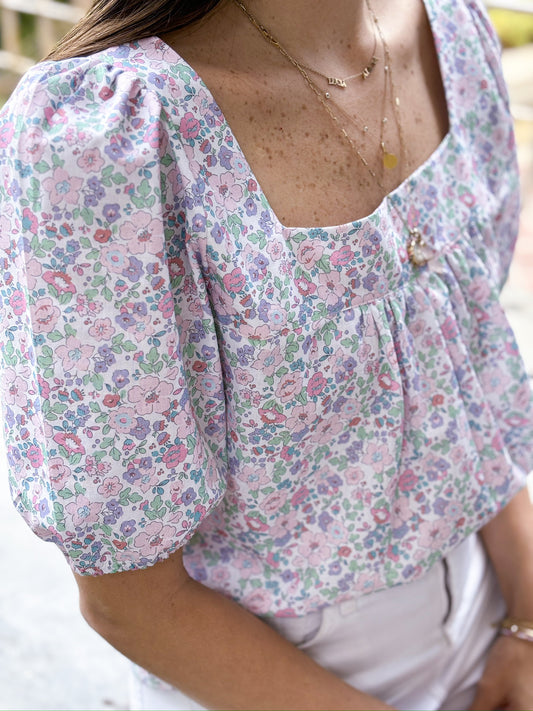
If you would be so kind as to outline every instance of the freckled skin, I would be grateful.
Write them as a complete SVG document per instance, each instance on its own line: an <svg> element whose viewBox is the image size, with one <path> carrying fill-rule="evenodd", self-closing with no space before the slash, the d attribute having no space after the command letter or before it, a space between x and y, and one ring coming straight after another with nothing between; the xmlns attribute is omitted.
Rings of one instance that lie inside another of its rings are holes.
<svg viewBox="0 0 533 711"><path fill-rule="evenodd" d="M391 171L383 169L381 144L381 118L387 116L383 137L389 151L400 154L399 137L390 98L383 111L384 63L378 42L380 60L370 78L365 82L354 80L346 91L338 90L334 97L348 115L357 117L350 122L339 115L339 122L353 138L359 150L379 177L382 187L378 186L295 68L259 35L250 35L254 52L234 51L235 37L230 42L224 33L217 31L216 23L207 24L189 36L177 35L167 39L196 69L215 97L231 127L257 180L279 220L287 226L314 226L340 224L365 216L377 207L387 192L393 189L437 148L448 128L446 103L431 31L421 0L403 0L400 8L384 0L375 0L374 6L391 51L394 83L399 97L402 126L408 158ZM207 59L201 52L206 46L210 48ZM362 125L368 125L369 131L363 134ZM358 65L365 64L368 52ZM417 61L421 54L425 62Z"/></svg>

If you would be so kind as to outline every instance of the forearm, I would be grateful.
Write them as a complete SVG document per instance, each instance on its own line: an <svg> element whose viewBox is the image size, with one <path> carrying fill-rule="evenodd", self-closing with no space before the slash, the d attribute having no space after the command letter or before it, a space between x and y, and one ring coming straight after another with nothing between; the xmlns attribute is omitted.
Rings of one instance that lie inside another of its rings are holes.
<svg viewBox="0 0 533 711"><path fill-rule="evenodd" d="M172 684L208 708L227 709L386 709L390 707L354 689L318 665L259 619L220 594L188 579L174 591L164 585L162 589L152 581L153 590L150 605L142 593L137 596L129 596L121 614L115 609L85 609L84 613L89 623L114 646L135 662ZM123 573L125 586L132 573ZM136 571L137 580L145 571Z"/></svg>
<svg viewBox="0 0 533 711"><path fill-rule="evenodd" d="M494 566L507 606L509 615L533 620L533 508L526 488L524 489L490 522L481 531L481 535L488 554Z"/></svg>

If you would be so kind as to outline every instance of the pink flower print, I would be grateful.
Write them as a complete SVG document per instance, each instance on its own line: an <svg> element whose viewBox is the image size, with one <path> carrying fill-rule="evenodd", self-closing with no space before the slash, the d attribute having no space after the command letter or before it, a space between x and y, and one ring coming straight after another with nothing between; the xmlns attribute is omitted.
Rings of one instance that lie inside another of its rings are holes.
<svg viewBox="0 0 533 711"><path fill-rule="evenodd" d="M93 325L89 330L89 334L98 341L106 341L110 340L115 333L115 329L112 324L111 319L107 318L102 319L96 319Z"/></svg>
<svg viewBox="0 0 533 711"><path fill-rule="evenodd" d="M296 256L298 260L306 269L311 270L321 258L323 254L323 249L322 245L312 240L305 240L300 243L296 251Z"/></svg>
<svg viewBox="0 0 533 711"><path fill-rule="evenodd" d="M274 408L266 409L260 407L258 411L262 421L267 424L278 424L283 422L286 420L286 416L279 412Z"/></svg>
<svg viewBox="0 0 533 711"><path fill-rule="evenodd" d="M55 353L62 361L63 368L65 372L73 371L79 373L89 370L90 357L94 350L94 346L86 345L82 345L82 342L74 336L69 336L66 340L66 344L57 347Z"/></svg>
<svg viewBox="0 0 533 711"><path fill-rule="evenodd" d="M241 385L247 385L255 380L253 376L249 371L240 368L236 368L234 372L236 382Z"/></svg>
<svg viewBox="0 0 533 711"><path fill-rule="evenodd" d="M58 294L67 293L76 293L76 289L72 282L72 278L71 276L59 271L46 271L43 275L43 280L55 288Z"/></svg>
<svg viewBox="0 0 533 711"><path fill-rule="evenodd" d="M311 427L316 417L316 411L314 403L308 403L305 405L298 405L292 408L290 412L290 416L287 420L286 426L288 431L293 432L299 432L307 427Z"/></svg>
<svg viewBox="0 0 533 711"><path fill-rule="evenodd" d="M279 260L283 254L284 250L284 244L278 240L273 240L267 244L266 250L269 255L273 261Z"/></svg>
<svg viewBox="0 0 533 711"><path fill-rule="evenodd" d="M253 369L258 371L267 376L272 376L278 366L282 363L284 359L279 346L269 347L260 349L257 359L253 362Z"/></svg>
<svg viewBox="0 0 533 711"><path fill-rule="evenodd" d="M245 553L238 553L233 559L233 564L239 569L241 578L247 579L252 576L256 577L261 573L262 567L256 556Z"/></svg>
<svg viewBox="0 0 533 711"><path fill-rule="evenodd" d="M233 293L237 293L242 290L246 282L246 278L242 272L240 268L236 267L228 274L224 275L223 280L224 285L229 292Z"/></svg>
<svg viewBox="0 0 533 711"><path fill-rule="evenodd" d="M241 186L236 183L234 175L230 171L219 175L215 175L211 178L211 182L214 188L214 198L216 202L227 210L232 211L236 209L243 195L243 190Z"/></svg>
<svg viewBox="0 0 533 711"><path fill-rule="evenodd" d="M170 319L173 315L175 306L174 297L171 291L167 291L158 303L158 309L166 320Z"/></svg>
<svg viewBox="0 0 533 711"><path fill-rule="evenodd" d="M327 381L324 377L322 373L318 372L313 374L307 385L306 389L307 393L310 398L317 397L324 389L327 385Z"/></svg>
<svg viewBox="0 0 533 711"><path fill-rule="evenodd" d="M347 530L343 524L338 521L332 521L327 528L327 536L329 541L337 545L341 545L345 544L348 540L349 535Z"/></svg>
<svg viewBox="0 0 533 711"><path fill-rule="evenodd" d="M9 300L10 305L16 315L22 315L26 310L26 300L24 292L20 289L16 289L10 297Z"/></svg>
<svg viewBox="0 0 533 711"><path fill-rule="evenodd" d="M171 548L176 538L176 529L174 526L166 525L158 521L153 521L145 526L144 530L135 537L134 544L141 556L153 557Z"/></svg>
<svg viewBox="0 0 533 711"><path fill-rule="evenodd" d="M241 335L254 341L265 341L269 339L272 335L272 329L267 325L262 325L256 326L252 324L243 323L239 329Z"/></svg>
<svg viewBox="0 0 533 711"><path fill-rule="evenodd" d="M180 444L178 445L174 445L168 449L166 453L163 455L162 460L165 464L168 469L172 469L176 467L186 459L188 450L184 444Z"/></svg>
<svg viewBox="0 0 533 711"><path fill-rule="evenodd" d="M365 594L370 593L379 588L382 587L380 579L378 573L363 573L356 576L356 581L354 586L354 590L365 593Z"/></svg>
<svg viewBox="0 0 533 711"><path fill-rule="evenodd" d="M136 425L137 424L136 415L136 410L129 407L120 407L110 414L109 424L113 429L122 434L129 434Z"/></svg>
<svg viewBox="0 0 533 711"><path fill-rule="evenodd" d="M344 246L337 250L332 253L330 259L330 263L335 266L345 266L350 263L352 259L354 254L352 250L348 245L344 245Z"/></svg>
<svg viewBox="0 0 533 711"><path fill-rule="evenodd" d="M270 530L270 535L273 540L284 537L289 532L296 528L299 522L299 518L296 511L291 510L287 513L278 515L274 520L274 522Z"/></svg>
<svg viewBox="0 0 533 711"><path fill-rule="evenodd" d="M370 442L366 446L364 454L362 459L363 463L367 464L372 466L372 470L376 473L381 473L395 461L389 452L386 444L379 444L374 442Z"/></svg>
<svg viewBox="0 0 533 711"><path fill-rule="evenodd" d="M258 489L271 483L269 478L263 468L257 465L244 465L237 476L238 479L246 484L248 489L252 491L258 490Z"/></svg>
<svg viewBox="0 0 533 711"><path fill-rule="evenodd" d="M275 305L271 305L268 309L267 314L268 322L272 329L276 331L283 329L286 324L287 316L285 310L280 306Z"/></svg>
<svg viewBox="0 0 533 711"><path fill-rule="evenodd" d="M40 161L48 142L39 126L32 126L22 133L19 144L19 156L23 162L34 164Z"/></svg>
<svg viewBox="0 0 533 711"><path fill-rule="evenodd" d="M49 479L52 486L55 490L61 490L71 476L71 470L65 463L63 459L59 457L55 457L50 459L48 463Z"/></svg>
<svg viewBox="0 0 533 711"><path fill-rule="evenodd" d="M341 297L343 297L345 292L345 287L343 283L341 283L339 272L331 272L329 273L319 273L319 279L318 294L324 301L327 305L332 306L336 305Z"/></svg>
<svg viewBox="0 0 533 711"><path fill-rule="evenodd" d="M180 124L180 132L185 140L192 139L197 137L200 131L200 123L194 116L191 112L187 112L182 118Z"/></svg>
<svg viewBox="0 0 533 711"><path fill-rule="evenodd" d="M68 456L79 454L85 454L86 451L84 446L82 445L80 437L73 433L65 432L63 433L58 433L53 436L53 440L67 451Z"/></svg>
<svg viewBox="0 0 533 711"><path fill-rule="evenodd" d="M14 134L14 126L12 122L3 122L0 128L0 149L7 148L11 142Z"/></svg>
<svg viewBox="0 0 533 711"><path fill-rule="evenodd" d="M10 249L11 245L12 238L20 228L18 225L13 225L10 219L3 215L0 215L0 250L6 250Z"/></svg>
<svg viewBox="0 0 533 711"><path fill-rule="evenodd" d="M49 195L49 200L52 205L60 205L64 203L75 205L79 204L79 192L83 183L82 179L72 176L68 171L60 167L56 167L53 172L53 176L46 178L43 182L44 189Z"/></svg>
<svg viewBox="0 0 533 711"><path fill-rule="evenodd" d="M451 531L450 526L446 520L441 518L434 521L425 521L420 524L419 531L419 543L421 547L436 550L441 549L443 545L447 544Z"/></svg>
<svg viewBox="0 0 533 711"><path fill-rule="evenodd" d="M331 555L331 547L327 544L326 537L321 533L315 533L307 531L301 535L298 547L298 551L310 566L318 566L324 561L328 559Z"/></svg>
<svg viewBox="0 0 533 711"><path fill-rule="evenodd" d="M123 485L118 476L104 478L104 480L97 489L98 493L107 498L118 495L123 488Z"/></svg>
<svg viewBox="0 0 533 711"><path fill-rule="evenodd" d="M40 448L35 445L31 445L29 449L27 450L26 455L31 465L35 468L39 468L42 464L44 460L43 454Z"/></svg>
<svg viewBox="0 0 533 711"><path fill-rule="evenodd" d="M173 389L173 384L162 381L156 376L149 375L140 379L128 392L128 398L129 402L135 405L136 412L140 415L148 414L153 412L162 413L170 408L170 395Z"/></svg>
<svg viewBox="0 0 533 711"><path fill-rule="evenodd" d="M417 475L415 475L414 471L410 469L406 469L400 476L398 481L398 485L401 491L405 492L410 491L416 487L418 483L419 479Z"/></svg>
<svg viewBox="0 0 533 711"><path fill-rule="evenodd" d="M2 393L8 405L15 405L19 407L25 407L27 404L27 396L28 386L26 380L18 375L12 368L7 368L4 373L4 378L2 384Z"/></svg>
<svg viewBox="0 0 533 711"><path fill-rule="evenodd" d="M390 511L385 507L371 507L371 513L375 523L378 525L382 525L387 523L390 519Z"/></svg>
<svg viewBox="0 0 533 711"><path fill-rule="evenodd" d="M343 476L346 482L351 486L358 486L364 479L364 474L362 469L358 467L348 467L344 472Z"/></svg>
<svg viewBox="0 0 533 711"><path fill-rule="evenodd" d="M26 263L26 273L28 289L31 291L35 288L38 279L42 273L42 266L40 262L36 259L31 258ZM0 219L0 232L1 230L1 217Z"/></svg>
<svg viewBox="0 0 533 711"><path fill-rule="evenodd" d="M302 391L302 378L300 374L296 372L292 373L288 373L282 377L275 391L276 395L281 401L283 404L291 401Z"/></svg>
<svg viewBox="0 0 533 711"><path fill-rule="evenodd" d="M136 254L142 254L146 252L151 254L155 254L161 250L163 246L164 230L162 220L157 218L153 218L150 213L143 211L139 211L134 214L134 220L124 222L120 229L120 235L126 242L129 253Z"/></svg>
<svg viewBox="0 0 533 711"><path fill-rule="evenodd" d="M401 496L392 503L391 512L392 524L394 528L398 527L409 520L412 517L413 513L409 505L409 498L406 496Z"/></svg>
<svg viewBox="0 0 533 711"><path fill-rule="evenodd" d="M36 301L34 305L30 305L30 309L32 318L34 332L38 334L43 333L49 333L54 329L61 314L60 310L53 303L52 298L43 298Z"/></svg>
<svg viewBox="0 0 533 711"><path fill-rule="evenodd" d="M98 515L103 505L104 504L93 502L84 495L78 495L74 501L66 505L65 508L71 516L74 527L85 526L94 523L98 520Z"/></svg>
<svg viewBox="0 0 533 711"><path fill-rule="evenodd" d="M287 492L282 490L278 490L271 493L261 502L259 506L262 511L269 516L277 512L285 503L287 499Z"/></svg>
<svg viewBox="0 0 533 711"><path fill-rule="evenodd" d="M317 426L314 433L314 441L323 444L328 442L343 429L343 420L336 415L327 419L322 419Z"/></svg>
<svg viewBox="0 0 533 711"><path fill-rule="evenodd" d="M108 268L111 272L121 274L128 267L129 263L128 249L126 245L120 244L101 247L101 260Z"/></svg>
<svg viewBox="0 0 533 711"><path fill-rule="evenodd" d="M77 164L85 173L94 172L99 172L104 164L104 160L98 147L86 149L78 159Z"/></svg>
<svg viewBox="0 0 533 711"><path fill-rule="evenodd" d="M251 612L256 615L260 615L265 614L271 610L272 596L270 592L263 588L258 588L244 597L241 602L242 605Z"/></svg>
<svg viewBox="0 0 533 711"><path fill-rule="evenodd" d="M299 292L304 296L312 294L316 291L316 285L311 282L303 277L300 277L295 280L295 282Z"/></svg>
<svg viewBox="0 0 533 711"><path fill-rule="evenodd" d="M176 429L176 434L180 439L184 439L195 432L196 428L196 424L192 416L189 411L180 410L171 421Z"/></svg>

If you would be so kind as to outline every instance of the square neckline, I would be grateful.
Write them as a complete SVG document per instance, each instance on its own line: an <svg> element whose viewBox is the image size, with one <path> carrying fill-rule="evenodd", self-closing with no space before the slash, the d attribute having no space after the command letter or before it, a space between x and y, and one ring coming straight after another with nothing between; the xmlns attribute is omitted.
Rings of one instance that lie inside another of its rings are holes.
<svg viewBox="0 0 533 711"><path fill-rule="evenodd" d="M173 56L172 64L181 64L193 71L194 77L201 89L207 93L213 104L217 106L222 123L222 128L230 133L236 150L239 154L248 175L255 181L260 198L269 214L277 232L287 237L300 233L308 233L314 230L335 233L347 232L356 226L359 228L370 221L383 211L388 204L402 202L402 194L406 191L409 198L412 194L420 174L437 161L453 139L453 112L447 68L444 64L445 60L440 51L440 45L435 25L435 17L432 11L431 0L421 0L432 35L435 54L437 58L442 88L444 93L447 115L447 132L432 153L407 176L391 191L385 195L373 211L362 217L335 225L285 226L278 217L260 183L252 169L228 121L209 88L195 68L161 37L156 35L149 38L138 40L136 44L142 48L144 42L161 42L162 53ZM167 58L164 63L170 63Z"/></svg>

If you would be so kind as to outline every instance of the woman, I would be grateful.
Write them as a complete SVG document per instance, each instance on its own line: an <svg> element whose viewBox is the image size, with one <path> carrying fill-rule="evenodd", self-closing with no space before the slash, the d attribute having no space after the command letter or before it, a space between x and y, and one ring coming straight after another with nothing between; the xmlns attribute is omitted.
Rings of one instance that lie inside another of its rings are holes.
<svg viewBox="0 0 533 711"><path fill-rule="evenodd" d="M144 708L533 709L533 524L525 484L533 443L531 395L512 334L497 301L516 237L518 190L511 124L493 31L478 0L385 2L248 0L199 3L100 0L50 57L27 75L2 113L2 354L7 446L15 504L39 536L59 544L77 577L83 615L99 634L162 682L137 671L134 704Z"/></svg>

